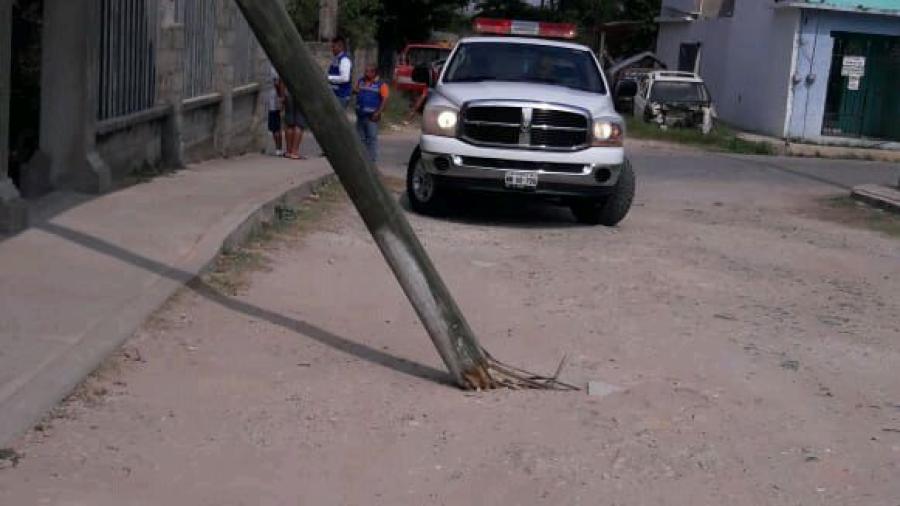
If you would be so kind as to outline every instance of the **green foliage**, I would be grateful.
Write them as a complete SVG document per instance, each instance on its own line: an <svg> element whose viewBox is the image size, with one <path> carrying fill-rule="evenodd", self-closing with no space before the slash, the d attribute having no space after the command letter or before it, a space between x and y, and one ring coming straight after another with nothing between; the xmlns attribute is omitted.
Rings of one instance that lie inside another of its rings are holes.
<svg viewBox="0 0 900 506"><path fill-rule="evenodd" d="M718 124L709 134L705 135L697 129L683 128L672 128L665 130L660 129L657 125L644 122L630 116L626 118L627 124L627 137L637 139L656 140L690 145L717 151L747 154L774 155L776 150L768 143L748 141L737 137L736 132L724 125Z"/></svg>
<svg viewBox="0 0 900 506"><path fill-rule="evenodd" d="M339 33L348 39L354 47L364 47L371 46L374 42L383 11L382 0L339 0ZM317 40L318 36L319 0L287 0L287 9L302 36L307 40Z"/></svg>
<svg viewBox="0 0 900 506"><path fill-rule="evenodd" d="M378 37L380 42L387 47L399 49L409 42L429 41L432 31L439 30L460 31L468 26L468 20L462 16L461 11L469 2L465 0L392 0L385 2L381 20L381 25Z"/></svg>
<svg viewBox="0 0 900 506"><path fill-rule="evenodd" d="M463 15L462 10L471 3L466 0L340 0L339 31L357 47L371 45L376 38L383 47L398 51L408 42L427 41L435 30L463 32L469 28L471 21ZM661 0L549 0L533 5L522 0L482 0L476 3L477 16L543 21L571 22L579 24L583 42L593 45L597 42L597 28L604 23L615 21L635 21L634 30L623 37L609 40L613 54L624 56L653 47L657 28L654 19L659 13ZM287 0L287 7L299 31L306 39L313 40L318 36L319 0Z"/></svg>
<svg viewBox="0 0 900 506"><path fill-rule="evenodd" d="M340 0L339 25L339 32L348 39L354 47L368 47L374 44L382 11L382 5L381 0Z"/></svg>
<svg viewBox="0 0 900 506"><path fill-rule="evenodd" d="M621 19L636 21L638 23L632 35L619 41L615 41L611 51L620 56L628 56L646 50L655 50L655 44L658 27L655 18L660 14L661 0L624 0L622 6Z"/></svg>
<svg viewBox="0 0 900 506"><path fill-rule="evenodd" d="M294 23L301 35L306 40L316 40L318 36L319 0L288 0L286 7Z"/></svg>

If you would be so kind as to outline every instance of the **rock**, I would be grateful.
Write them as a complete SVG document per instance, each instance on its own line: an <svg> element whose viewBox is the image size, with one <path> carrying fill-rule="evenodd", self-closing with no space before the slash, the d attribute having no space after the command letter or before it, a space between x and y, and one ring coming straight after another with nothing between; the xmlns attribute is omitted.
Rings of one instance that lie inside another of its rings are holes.
<svg viewBox="0 0 900 506"><path fill-rule="evenodd" d="M587 391L588 395L592 397L604 397L624 390L621 387L600 381L589 381Z"/></svg>

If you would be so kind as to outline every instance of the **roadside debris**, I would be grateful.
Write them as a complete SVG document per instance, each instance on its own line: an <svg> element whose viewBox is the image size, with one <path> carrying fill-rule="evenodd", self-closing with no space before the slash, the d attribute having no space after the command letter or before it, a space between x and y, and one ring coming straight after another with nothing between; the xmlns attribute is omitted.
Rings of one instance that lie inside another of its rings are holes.
<svg viewBox="0 0 900 506"><path fill-rule="evenodd" d="M6 463L11 464L12 467L16 467L24 455L10 448L2 448L0 451L0 464ZM6 465L0 465L0 469L8 466Z"/></svg>
<svg viewBox="0 0 900 506"><path fill-rule="evenodd" d="M797 371L799 368L799 361L795 360L791 360L790 359L782 361L781 366L783 368L788 370Z"/></svg>
<svg viewBox="0 0 900 506"><path fill-rule="evenodd" d="M587 391L589 396L594 397L604 397L623 390L621 387L600 381L595 380L588 383Z"/></svg>

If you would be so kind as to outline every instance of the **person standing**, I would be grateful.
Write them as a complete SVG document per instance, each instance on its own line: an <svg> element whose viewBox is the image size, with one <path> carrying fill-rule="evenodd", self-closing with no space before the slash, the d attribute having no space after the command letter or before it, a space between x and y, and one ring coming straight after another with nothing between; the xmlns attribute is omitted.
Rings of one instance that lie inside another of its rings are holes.
<svg viewBox="0 0 900 506"><path fill-rule="evenodd" d="M300 110L299 105L289 92L285 92L285 114L286 136L286 148L285 157L296 160L306 159L300 153L301 146L304 132L308 127L307 121Z"/></svg>
<svg viewBox="0 0 900 506"><path fill-rule="evenodd" d="M343 37L339 36L332 39L332 50L333 58L328 70L328 79L334 92L341 104L342 108L346 109L350 101L353 89L352 80L352 62L346 51L346 42Z"/></svg>
<svg viewBox="0 0 900 506"><path fill-rule="evenodd" d="M275 146L275 156L280 157L284 155L283 144L282 117L282 110L284 103L284 85L274 67L270 67L270 73L272 84L272 89L269 94L267 102L268 108L268 130L271 132Z"/></svg>
<svg viewBox="0 0 900 506"><path fill-rule="evenodd" d="M369 64L365 69L364 76L355 84L354 91L357 95L357 104L356 108L357 120L357 130L363 143L368 151L369 157L373 163L377 162L378 150L378 125L389 96L389 87L379 78L377 67Z"/></svg>

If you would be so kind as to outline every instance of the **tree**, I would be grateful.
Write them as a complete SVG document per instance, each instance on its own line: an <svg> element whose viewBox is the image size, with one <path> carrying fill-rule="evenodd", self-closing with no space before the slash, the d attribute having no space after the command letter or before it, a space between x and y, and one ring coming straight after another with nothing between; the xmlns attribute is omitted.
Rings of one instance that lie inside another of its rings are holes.
<svg viewBox="0 0 900 506"><path fill-rule="evenodd" d="M378 39L381 46L394 49L398 49L408 42L425 41L429 39L433 31L460 28L462 24L467 24L467 20L462 16L462 9L467 6L469 2L465 0L392 0L385 3L381 18Z"/></svg>
<svg viewBox="0 0 900 506"><path fill-rule="evenodd" d="M373 45L381 20L383 9L382 0L339 0L339 11L338 32L345 37L356 47L365 47ZM319 0L287 0L286 6L291 18L301 35L308 40L314 40L318 39Z"/></svg>

